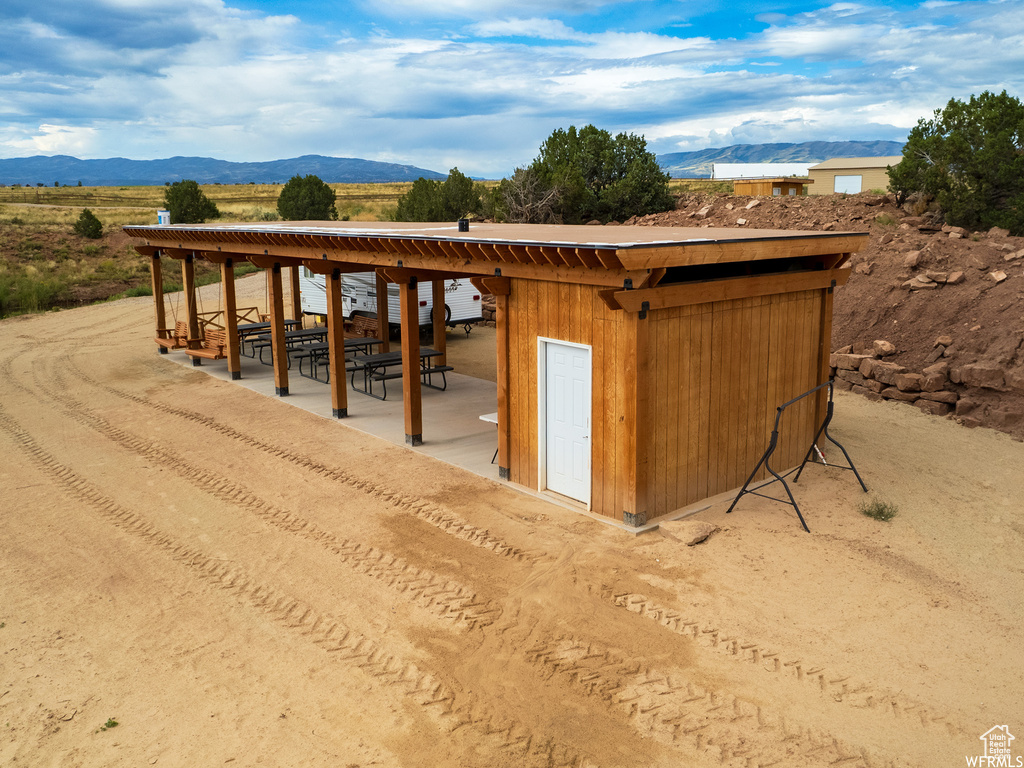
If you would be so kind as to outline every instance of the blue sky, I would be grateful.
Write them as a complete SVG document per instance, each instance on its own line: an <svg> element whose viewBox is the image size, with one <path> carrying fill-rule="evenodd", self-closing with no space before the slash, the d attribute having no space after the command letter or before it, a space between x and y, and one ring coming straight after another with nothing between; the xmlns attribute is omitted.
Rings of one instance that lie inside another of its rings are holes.
<svg viewBox="0 0 1024 768"><path fill-rule="evenodd" d="M858 139L904 140L911 126L950 100L989 90L1024 98L1024 0L739 3L714 0L484 0L332 2L328 0L1 0L0 5L0 157L64 154L85 158L124 156L141 160L193 154L243 162L319 154L406 163L444 172L455 165L470 175L498 178L533 160L542 141L556 128L592 123L609 131L642 134L657 154L736 144Z"/></svg>

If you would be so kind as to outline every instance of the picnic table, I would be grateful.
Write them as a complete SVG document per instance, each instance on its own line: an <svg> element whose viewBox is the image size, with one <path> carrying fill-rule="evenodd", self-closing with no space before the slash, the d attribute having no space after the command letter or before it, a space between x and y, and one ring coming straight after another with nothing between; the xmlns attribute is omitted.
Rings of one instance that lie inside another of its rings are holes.
<svg viewBox="0 0 1024 768"><path fill-rule="evenodd" d="M329 360L329 341L320 341L301 346L290 352L289 357L297 359L299 374L308 378L329 383L330 379ZM368 355L372 353L372 348L382 343L379 339L366 337L344 339L344 348L346 355L346 363L350 362L347 356L349 352L354 353L358 352ZM325 379L320 379L319 372L321 368L327 369ZM304 371L307 363L309 371Z"/></svg>
<svg viewBox="0 0 1024 768"><path fill-rule="evenodd" d="M327 328L302 328L285 331L285 345L288 352L298 348L325 341L327 333ZM249 343L256 357L255 350L259 349L259 359L262 364L269 365L273 364L272 341L272 335L259 334ZM270 361L263 360L264 350L270 350Z"/></svg>
<svg viewBox="0 0 1024 768"><path fill-rule="evenodd" d="M247 356L256 358L256 348L260 348L253 345L260 336L271 330L271 323L268 321L263 322L239 324L237 327L241 353ZM286 330L293 330L301 326L301 320L285 320L284 323ZM250 343L250 353L245 353L245 344Z"/></svg>
<svg viewBox="0 0 1024 768"><path fill-rule="evenodd" d="M394 370L402 365L402 353L398 351L365 355L353 355L351 366L347 366L346 370L351 372L351 382L354 390L381 400L387 399L386 381L402 378L402 370ZM433 359L445 354L429 348L420 348L420 373L423 386L444 391L447 385L445 372L455 370L449 365L433 365ZM382 394L375 394L373 390L374 381L381 384ZM442 385L433 385L433 375L441 375ZM357 375L362 372L362 388L356 384Z"/></svg>

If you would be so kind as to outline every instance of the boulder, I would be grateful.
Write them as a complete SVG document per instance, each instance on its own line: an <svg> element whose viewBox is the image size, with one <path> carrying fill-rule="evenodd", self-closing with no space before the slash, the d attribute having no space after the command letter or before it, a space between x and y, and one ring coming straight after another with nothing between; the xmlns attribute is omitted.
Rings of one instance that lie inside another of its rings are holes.
<svg viewBox="0 0 1024 768"><path fill-rule="evenodd" d="M911 251L904 255L904 266L911 268L916 268L921 262L921 250L914 250L916 251Z"/></svg>
<svg viewBox="0 0 1024 768"><path fill-rule="evenodd" d="M1005 272L999 270L989 273L988 277L998 284L1004 281L1009 277Z"/></svg>
<svg viewBox="0 0 1024 768"><path fill-rule="evenodd" d="M947 378L945 374L936 374L923 375L920 387L922 392L936 392L944 389Z"/></svg>
<svg viewBox="0 0 1024 768"><path fill-rule="evenodd" d="M942 391L924 392L919 393L920 399L936 402L955 404L958 400L958 395L955 391L941 390Z"/></svg>
<svg viewBox="0 0 1024 768"><path fill-rule="evenodd" d="M942 376L944 380L948 374L950 367L948 362L942 361L929 366L924 369L923 373L926 377L937 374Z"/></svg>
<svg viewBox="0 0 1024 768"><path fill-rule="evenodd" d="M895 384L898 389L903 392L918 392L922 391L923 375L915 373L900 373L895 376Z"/></svg>
<svg viewBox="0 0 1024 768"><path fill-rule="evenodd" d="M846 381L856 385L863 385L867 379L857 371L844 369L837 369L836 374L837 379Z"/></svg>
<svg viewBox="0 0 1024 768"><path fill-rule="evenodd" d="M890 356L896 353L896 347L891 342L884 340L875 340L873 343L873 349L876 355L880 357Z"/></svg>
<svg viewBox="0 0 1024 768"><path fill-rule="evenodd" d="M1009 230L998 227L992 227L987 233L989 237L1009 237Z"/></svg>
<svg viewBox="0 0 1024 768"><path fill-rule="evenodd" d="M949 273L949 276L947 277L946 284L956 285L964 282L964 273L961 271L954 271Z"/></svg>
<svg viewBox="0 0 1024 768"><path fill-rule="evenodd" d="M1015 391L1024 393L1024 368L1019 368L1005 373L1005 385Z"/></svg>
<svg viewBox="0 0 1024 768"><path fill-rule="evenodd" d="M913 404L925 413L932 415L943 416L949 415L953 409L951 405L922 399L919 399Z"/></svg>
<svg viewBox="0 0 1024 768"><path fill-rule="evenodd" d="M854 268L854 272L858 274L869 276L872 272L874 266L872 262L859 262Z"/></svg>
<svg viewBox="0 0 1024 768"><path fill-rule="evenodd" d="M992 389L1000 389L1004 387L1005 381L1003 369L997 366L978 363L963 366L959 373L962 384L969 386Z"/></svg>
<svg viewBox="0 0 1024 768"><path fill-rule="evenodd" d="M972 415L981 416L985 410L983 404L969 398L962 398L957 401L955 410L957 417L967 417Z"/></svg>
<svg viewBox="0 0 1024 768"><path fill-rule="evenodd" d="M918 393L904 392L893 386L885 388L880 394L883 398L889 400L896 400L906 402L912 402L918 399Z"/></svg>
<svg viewBox="0 0 1024 768"><path fill-rule="evenodd" d="M876 361L869 377L894 387L896 383L896 376L906 372L906 368L894 363Z"/></svg>
<svg viewBox="0 0 1024 768"><path fill-rule="evenodd" d="M933 346L939 346L948 347L953 344L953 340L951 336L947 335L943 335L936 338Z"/></svg>
<svg viewBox="0 0 1024 768"><path fill-rule="evenodd" d="M871 401L878 401L882 400L881 395L865 387L855 385L850 389L854 393L863 396Z"/></svg>
<svg viewBox="0 0 1024 768"><path fill-rule="evenodd" d="M871 355L855 354L835 354L835 365L838 369L853 370L857 370L865 359L873 359Z"/></svg>

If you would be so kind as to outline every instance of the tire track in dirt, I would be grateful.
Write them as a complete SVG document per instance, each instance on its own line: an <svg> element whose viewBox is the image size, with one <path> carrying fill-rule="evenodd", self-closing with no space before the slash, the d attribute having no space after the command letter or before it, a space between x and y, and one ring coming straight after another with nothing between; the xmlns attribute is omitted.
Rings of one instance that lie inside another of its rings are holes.
<svg viewBox="0 0 1024 768"><path fill-rule="evenodd" d="M488 601L483 603L469 588L424 569L417 568L389 553L376 547L340 537L289 511L268 503L238 483L204 468L193 465L173 453L114 426L66 393L66 386L56 391L50 389L40 380L37 372L36 386L64 411L67 417L100 434L124 449L172 471L196 487L222 502L247 511L271 526L315 543L358 572L384 583L410 601L440 617L471 629L492 624L501 614L500 607ZM62 385L62 377L57 376L54 383Z"/></svg>
<svg viewBox="0 0 1024 768"><path fill-rule="evenodd" d="M269 443L195 411L170 405L107 385L91 377L76 364L69 353L61 356L68 369L72 369L76 377L117 397L202 426L223 436L309 472L318 477L372 496L416 517L446 533L472 545L516 561L536 562L549 560L547 554L533 552L511 545L490 533L487 529L478 527L456 516L439 505L421 500L415 496L393 492L386 486L274 444Z"/></svg>
<svg viewBox="0 0 1024 768"><path fill-rule="evenodd" d="M799 658L785 658L783 653L771 650L754 641L736 637L696 617L689 617L678 611L668 609L637 593L618 593L604 586L602 596L616 606L654 622L674 633L692 639L696 645L779 676L783 676L802 682L833 701L858 709L867 709L899 719L901 724L943 729L951 736L969 735L977 729L957 723L952 715L941 713L889 690L863 682L821 666L805 662Z"/></svg>
<svg viewBox="0 0 1024 768"><path fill-rule="evenodd" d="M606 588L602 592L603 597L619 607L655 622L679 635L693 639L697 646L802 682L833 701L858 709L869 709L897 718L902 723L941 728L955 736L974 732L971 728L957 724L951 716L940 713L879 686L870 684L821 666L805 663L797 656L787 659L783 653L765 648L759 643L736 638L697 617L686 617L649 601L645 596L631 593L616 594ZM152 401L99 383L78 370L92 384L123 398L203 425L228 436L244 435L199 413ZM316 474L331 477L336 470L288 451L251 438L253 442L275 456L283 458L298 466L312 465L321 470ZM414 505L423 503L380 490L379 497L395 499L392 503L401 506L403 501ZM537 563L548 557L518 549L516 559L528 558ZM356 477L352 487L372 485Z"/></svg>
<svg viewBox="0 0 1024 768"><path fill-rule="evenodd" d="M588 756L547 739L541 738L516 721L494 712L475 695L456 690L439 680L433 673L388 651L383 643L349 628L338 618L322 613L270 585L261 582L242 568L180 543L137 514L120 506L67 466L58 461L0 407L0 429L7 433L29 460L65 494L95 511L118 530L140 539L187 568L193 576L249 605L272 623L293 631L331 655L332 660L363 671L383 686L391 688L428 710L448 735L464 729L506 757L508 764L543 767L594 768L595 764Z"/></svg>
<svg viewBox="0 0 1024 768"><path fill-rule="evenodd" d="M664 674L611 649L573 637L566 637L547 642L538 642L524 652L528 660L542 669L547 677L558 676L566 679L577 690L625 716L641 734L665 744L706 754L724 764L756 768L771 766L801 768L811 765L842 765L851 768L893 768L895 764L870 755L868 750L845 744L831 735L800 727L769 715L760 706L731 694L707 689L687 679L682 673Z"/></svg>

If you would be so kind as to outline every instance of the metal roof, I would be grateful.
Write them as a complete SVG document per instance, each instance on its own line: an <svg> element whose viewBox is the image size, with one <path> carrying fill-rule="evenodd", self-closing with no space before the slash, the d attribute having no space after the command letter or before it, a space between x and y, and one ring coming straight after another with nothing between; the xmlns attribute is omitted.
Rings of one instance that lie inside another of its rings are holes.
<svg viewBox="0 0 1024 768"><path fill-rule="evenodd" d="M867 233L786 231L728 228L624 226L578 226L472 223L468 231L459 231L457 223L305 222L262 222L226 224L125 226L126 233L142 242L136 247L276 256L292 258L384 264L398 260L486 273L503 264L596 270L627 271L697 264L858 252L867 239Z"/></svg>

